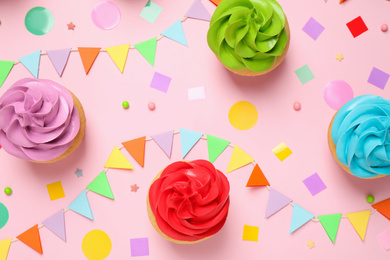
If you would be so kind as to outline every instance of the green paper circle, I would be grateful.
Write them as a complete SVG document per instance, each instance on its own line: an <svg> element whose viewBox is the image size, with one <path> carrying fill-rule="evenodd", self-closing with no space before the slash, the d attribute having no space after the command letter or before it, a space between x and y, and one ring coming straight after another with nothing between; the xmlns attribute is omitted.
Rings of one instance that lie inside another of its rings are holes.
<svg viewBox="0 0 390 260"><path fill-rule="evenodd" d="M28 31L35 35L44 35L48 33L52 28L54 24L54 21L52 13L47 9L43 7L35 7L31 9L30 9L28 13L26 14L25 19L25 25Z"/></svg>
<svg viewBox="0 0 390 260"><path fill-rule="evenodd" d="M4 204L0 203L0 229L5 226L8 221L9 217L8 209L6 208Z"/></svg>

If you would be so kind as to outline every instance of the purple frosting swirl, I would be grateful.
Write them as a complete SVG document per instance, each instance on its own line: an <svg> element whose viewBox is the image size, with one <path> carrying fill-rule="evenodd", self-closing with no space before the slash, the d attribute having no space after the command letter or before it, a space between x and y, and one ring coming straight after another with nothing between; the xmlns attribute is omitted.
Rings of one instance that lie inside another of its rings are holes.
<svg viewBox="0 0 390 260"><path fill-rule="evenodd" d="M58 157L62 154L70 147L80 128L80 121L79 114L73 102L73 98L70 92L64 87L50 80L34 79L27 78L18 81L9 88L0 99L0 143L8 153L20 158L31 161L46 161L54 159Z"/></svg>

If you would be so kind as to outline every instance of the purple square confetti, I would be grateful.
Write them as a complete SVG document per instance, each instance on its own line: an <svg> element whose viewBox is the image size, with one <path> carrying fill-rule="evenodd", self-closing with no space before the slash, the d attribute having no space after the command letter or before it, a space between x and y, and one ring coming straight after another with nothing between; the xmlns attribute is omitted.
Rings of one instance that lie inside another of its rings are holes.
<svg viewBox="0 0 390 260"><path fill-rule="evenodd" d="M368 79L368 83L370 83L375 86L379 88L384 89L386 84L388 80L390 75L374 67L373 68Z"/></svg>
<svg viewBox="0 0 390 260"><path fill-rule="evenodd" d="M303 180L303 182L311 194L314 196L320 192L327 188L327 187L323 182L317 173L316 173Z"/></svg>
<svg viewBox="0 0 390 260"><path fill-rule="evenodd" d="M325 28L318 22L312 17L311 17L302 29L305 33L309 35L313 40L316 40L324 30Z"/></svg>
<svg viewBox="0 0 390 260"><path fill-rule="evenodd" d="M130 239L131 255L132 257L137 256L148 256L149 254L149 247L148 238L133 238L135 239Z"/></svg>
<svg viewBox="0 0 390 260"><path fill-rule="evenodd" d="M167 93L171 80L171 78L162 74L155 72L151 83L150 86L151 87L155 89L159 90L165 93Z"/></svg>

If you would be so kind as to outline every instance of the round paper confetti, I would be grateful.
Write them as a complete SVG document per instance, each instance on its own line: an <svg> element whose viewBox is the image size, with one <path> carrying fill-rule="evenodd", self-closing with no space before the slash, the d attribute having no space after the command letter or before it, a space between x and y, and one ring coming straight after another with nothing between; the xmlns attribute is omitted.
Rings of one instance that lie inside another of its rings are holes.
<svg viewBox="0 0 390 260"><path fill-rule="evenodd" d="M233 127L240 130L247 130L253 127L256 123L258 119L258 113L256 108L252 103L245 101L240 101L236 103L230 108L228 118Z"/></svg>
<svg viewBox="0 0 390 260"><path fill-rule="evenodd" d="M334 109L338 109L340 108L347 102L353 98L353 91L350 85L344 81L342 80L333 80L328 83L325 88L324 93L324 97L325 101L328 105L329 106Z"/></svg>
<svg viewBox="0 0 390 260"><path fill-rule="evenodd" d="M6 208L4 204L0 203L0 229L5 226L8 221L9 217L8 209Z"/></svg>
<svg viewBox="0 0 390 260"><path fill-rule="evenodd" d="M91 15L93 23L99 28L105 30L109 30L114 28L119 24L121 16L121 13L118 7L115 3L108 1L103 1L98 3L97 3L94 7Z"/></svg>
<svg viewBox="0 0 390 260"><path fill-rule="evenodd" d="M82 250L87 259L92 260L102 260L106 258L110 253L112 246L111 240L110 238L104 231L95 229L89 232L84 236L82 243Z"/></svg>
<svg viewBox="0 0 390 260"><path fill-rule="evenodd" d="M25 25L28 31L33 34L36 35L44 35L48 33L52 28L54 24L54 21L52 13L47 9L43 7L35 7L31 9L30 9L28 13L26 14L25 19Z"/></svg>

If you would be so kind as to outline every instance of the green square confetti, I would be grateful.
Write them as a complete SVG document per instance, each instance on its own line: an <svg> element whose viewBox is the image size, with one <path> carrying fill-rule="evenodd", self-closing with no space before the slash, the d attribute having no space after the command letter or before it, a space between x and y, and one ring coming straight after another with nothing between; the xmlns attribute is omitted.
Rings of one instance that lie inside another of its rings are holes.
<svg viewBox="0 0 390 260"><path fill-rule="evenodd" d="M295 72L302 84L304 84L308 82L313 79L314 79L314 76L312 72L306 63L305 65L300 68L296 70L295 71Z"/></svg>
<svg viewBox="0 0 390 260"><path fill-rule="evenodd" d="M153 24L161 12L163 8L153 2L149 0L142 11L140 15L143 18Z"/></svg>

